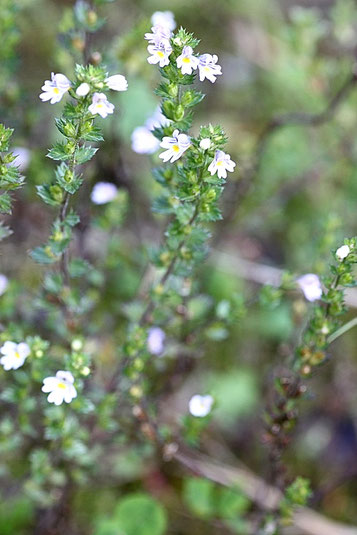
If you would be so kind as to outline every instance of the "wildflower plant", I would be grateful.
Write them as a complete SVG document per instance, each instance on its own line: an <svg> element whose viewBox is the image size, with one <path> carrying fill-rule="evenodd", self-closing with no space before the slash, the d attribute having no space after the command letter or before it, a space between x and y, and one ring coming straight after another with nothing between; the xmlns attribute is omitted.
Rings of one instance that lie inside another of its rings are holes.
<svg viewBox="0 0 357 535"><path fill-rule="evenodd" d="M20 471L24 490L41 512L50 511L36 525L40 535L62 526L58 519L81 487L110 480L114 488L124 471L120 472L121 454L134 450L134 465L175 460L192 471L215 482L194 478L183 487L193 510L201 519L216 518L234 532L280 533L280 529L291 522L296 507L306 506L311 493L309 480L298 476L292 484L283 457L298 419L299 400L307 397L307 381L329 358L329 345L356 323L341 325L346 310L344 290L355 285L354 266L357 262L357 240L348 238L333 253L334 261L327 276L310 273L295 277L286 272L279 287L266 286L261 293L260 305L273 307L299 290L307 300L305 326L282 371L279 365L264 416L264 441L268 448L271 484L281 488L270 494L281 496L275 506L263 506L258 497L255 509L251 508L253 478L248 476L248 493L236 487L235 478L206 467L193 448L204 448L205 433L220 405L208 387L195 388L183 403L182 413L162 417L161 397L166 388L169 393L177 368L194 367L196 358L204 356L205 345L220 341L236 328L256 296L246 303L244 296L235 294L220 300L203 294L195 271L207 257L213 225L223 217L220 200L230 174L236 172L236 163L226 151L227 138L221 125L194 125L194 110L204 98L203 86L219 82L224 75L217 54L200 51L204 44L182 27L177 30L172 12L156 12L152 18L152 28L140 37L147 41L147 63L158 71L160 81L155 91L159 101L156 111L132 133L132 149L139 154L150 154L154 164L152 210L163 227L161 238L141 251L131 251L119 230L129 206L129 193L96 170L96 154L111 129L101 128L104 121L112 125L119 120L117 105L111 102L114 92L131 91L125 76L102 64L100 53L91 53L90 36L105 23L95 9L110 0L77 1L61 22L61 39L77 62L72 73L52 71L41 87L38 104L57 111L55 122L57 139L46 155L57 164L51 179L36 186L37 194L47 207L53 222L46 242L33 248L30 261L39 264L40 290L13 294L6 276L0 274L0 298L8 298L10 313L0 331L0 372L5 384L0 395L7 416L0 420L1 448L9 474ZM153 499L138 495L120 503L118 517L106 518L94 534L117 533L118 527L130 535L145 533L146 520L151 533L163 534L167 523L165 513ZM0 213L11 214L12 192L25 184L10 148L12 130L0 124ZM87 196L94 219L88 223L93 241L99 242L105 253L92 254L79 246L82 211L78 200ZM123 270L124 286L131 280L124 268L139 263L144 275L135 277L136 290L124 288L125 301L116 295L110 276L112 266ZM5 221L0 224L0 239L11 233ZM105 292L113 293L108 305L101 297ZM94 175L100 179L94 184L85 184ZM229 489L215 488L216 483L227 484ZM23 455L24 461L18 469L16 460ZM142 502L143 520L136 510Z"/></svg>

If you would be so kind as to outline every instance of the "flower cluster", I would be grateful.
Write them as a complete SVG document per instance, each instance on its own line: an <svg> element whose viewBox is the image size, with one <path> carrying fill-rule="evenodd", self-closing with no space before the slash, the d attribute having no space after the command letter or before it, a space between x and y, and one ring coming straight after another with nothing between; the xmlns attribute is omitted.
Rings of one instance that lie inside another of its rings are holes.
<svg viewBox="0 0 357 535"><path fill-rule="evenodd" d="M49 393L48 402L58 405L62 404L64 402L69 403L77 396L77 392L74 386L74 378L71 372L65 371L58 371L55 377L46 377L43 382L42 392ZM3 367L5 371L16 370L24 365L25 361L31 352L30 346L24 342L16 343L12 341L6 341L0 349L1 356L0 363Z"/></svg>
<svg viewBox="0 0 357 535"><path fill-rule="evenodd" d="M173 26L169 17L153 17L154 25L151 29L151 33L145 33L145 39L149 41L148 50L150 55L147 61L151 64L158 64L162 68L170 65L170 57L174 50L173 45L180 43L180 39L172 35ZM198 56L195 55L191 45L183 46L180 54L176 56L175 60L177 66L183 75L190 75L198 69L200 82L207 79L214 84L218 76L222 74L221 66L217 64L219 56L206 53Z"/></svg>
<svg viewBox="0 0 357 535"><path fill-rule="evenodd" d="M89 112L93 115L100 115L103 119L114 112L114 105L108 101L107 97L104 92L95 91L99 88L104 88L116 91L126 91L128 87L127 79L122 75L118 74L107 77L98 84L98 80L94 79L94 84L91 85L90 81L78 82L75 90L72 94L73 97L83 98L90 94L91 98L91 103L88 107ZM51 80L46 80L42 88L43 92L39 95L40 99L44 102L48 101L52 104L59 102L66 93L74 86L68 78L64 74L58 73L57 74L51 73Z"/></svg>

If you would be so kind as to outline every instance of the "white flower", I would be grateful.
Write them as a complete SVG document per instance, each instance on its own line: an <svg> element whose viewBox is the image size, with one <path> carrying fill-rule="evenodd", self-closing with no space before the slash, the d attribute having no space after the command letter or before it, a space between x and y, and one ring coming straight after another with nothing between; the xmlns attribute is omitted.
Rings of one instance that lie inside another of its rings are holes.
<svg viewBox="0 0 357 535"><path fill-rule="evenodd" d="M164 67L170 63L169 57L172 51L171 45L157 45L151 44L153 45L149 45L147 49L150 55L147 59L148 63L153 64L159 64L160 67Z"/></svg>
<svg viewBox="0 0 357 535"><path fill-rule="evenodd" d="M167 149L167 150L158 156L165 162L169 161L172 163L181 157L184 152L188 149L191 144L190 137L185 134L180 134L177 128L173 133L172 137L165 136L160 144L161 147Z"/></svg>
<svg viewBox="0 0 357 535"><path fill-rule="evenodd" d="M208 170L212 176L217 173L219 178L227 178L227 171L233 172L236 165L235 162L230 159L230 155L218 149L215 154L214 160L213 160L208 168Z"/></svg>
<svg viewBox="0 0 357 535"><path fill-rule="evenodd" d="M30 162L31 151L28 149L24 147L14 147L12 151L14 156L16 156L15 164L18 168L21 173L27 169Z"/></svg>
<svg viewBox="0 0 357 535"><path fill-rule="evenodd" d="M133 151L139 154L152 154L158 149L160 145L159 141L146 126L140 126L135 128L131 135L132 147Z"/></svg>
<svg viewBox="0 0 357 535"><path fill-rule="evenodd" d="M84 82L85 83L81 83L76 90L76 95L82 97L86 96L89 93L91 88L90 87L88 83Z"/></svg>
<svg viewBox="0 0 357 535"><path fill-rule="evenodd" d="M210 82L214 83L217 76L222 74L221 66L216 65L218 59L217 55L205 54L199 56L199 62L198 66L199 72L199 77L200 81L204 81L206 77Z"/></svg>
<svg viewBox="0 0 357 535"><path fill-rule="evenodd" d="M54 104L60 101L65 93L68 91L71 86L71 83L65 75L59 73L57 74L51 73L51 81L47 80L44 83L42 87L43 93L40 94L39 97L42 101L50 101L51 104Z"/></svg>
<svg viewBox="0 0 357 535"><path fill-rule="evenodd" d="M128 83L126 79L123 75L118 74L116 75L112 75L105 79L105 82L107 86L108 87L112 90L117 91L126 91L128 88Z"/></svg>
<svg viewBox="0 0 357 535"><path fill-rule="evenodd" d="M91 193L91 198L92 202L99 205L108 203L114 199L117 195L118 191L117 187L113 184L108 182L98 182L94 187Z"/></svg>
<svg viewBox="0 0 357 535"><path fill-rule="evenodd" d="M297 279L297 282L303 292L305 297L308 301L312 302L321 298L322 294L322 288L321 283L319 278L316 274L310 273L302 276Z"/></svg>
<svg viewBox="0 0 357 535"><path fill-rule="evenodd" d="M350 248L348 245L344 245L340 247L339 247L336 252L336 256L339 261L343 261L349 254L350 252Z"/></svg>
<svg viewBox="0 0 357 535"><path fill-rule="evenodd" d="M77 391L73 385L74 381L74 377L70 372L64 371L58 371L55 377L49 377L45 378L43 382L42 391L50 394L47 398L48 402L56 405L60 405L64 402L69 403L77 396Z"/></svg>
<svg viewBox="0 0 357 535"><path fill-rule="evenodd" d="M193 70L197 69L199 62L198 58L193 55L193 51L192 47L188 46L184 46L183 50L181 55L177 57L176 64L177 62L177 67L181 69L182 74L192 74Z"/></svg>
<svg viewBox="0 0 357 535"><path fill-rule="evenodd" d="M108 101L106 96L104 93L100 93L94 92L92 99L92 104L87 108L93 115L98 114L103 118L107 117L108 114L113 114L114 105Z"/></svg>
<svg viewBox="0 0 357 535"><path fill-rule="evenodd" d="M153 327L149 329L148 335L147 342L148 349L151 354L158 355L162 353L164 349L164 341L166 336L164 331L158 327Z"/></svg>
<svg viewBox="0 0 357 535"><path fill-rule="evenodd" d="M8 279L5 275L1 274L0 275L0 296L6 291L8 284Z"/></svg>
<svg viewBox="0 0 357 535"><path fill-rule="evenodd" d="M210 395L194 395L189 402L189 410L192 415L196 417L204 417L208 415L211 411L212 406L214 401L213 397Z"/></svg>
<svg viewBox="0 0 357 535"><path fill-rule="evenodd" d="M152 15L151 20L152 23L154 27L157 26L161 26L167 28L171 31L175 30L176 24L174 17L174 14L170 11L157 11Z"/></svg>
<svg viewBox="0 0 357 535"><path fill-rule="evenodd" d="M201 149L206 150L208 150L210 148L211 144L211 142L209 138L205 138L201 140L199 145Z"/></svg>
<svg viewBox="0 0 357 535"><path fill-rule="evenodd" d="M169 125L171 121L168 119L162 114L160 106L158 106L152 116L149 117L145 123L145 126L150 130L161 126L165 126Z"/></svg>
<svg viewBox="0 0 357 535"><path fill-rule="evenodd" d="M162 46L166 47L170 47L171 30L167 27L159 25L154 25L151 29L152 33L145 33L145 39L149 41L149 43L153 44L158 47Z"/></svg>
<svg viewBox="0 0 357 535"><path fill-rule="evenodd" d="M2 347L1 347L0 351L3 356L0 358L0 362L3 366L6 371L12 369L16 369L22 366L30 353L30 349L28 345L24 342L17 344L11 341L6 341Z"/></svg>

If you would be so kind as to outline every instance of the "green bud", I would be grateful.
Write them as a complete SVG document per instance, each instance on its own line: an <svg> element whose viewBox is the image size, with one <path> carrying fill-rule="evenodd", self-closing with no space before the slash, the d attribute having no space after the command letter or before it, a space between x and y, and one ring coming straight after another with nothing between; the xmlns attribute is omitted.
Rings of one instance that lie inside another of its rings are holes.
<svg viewBox="0 0 357 535"><path fill-rule="evenodd" d="M214 201L212 200L216 199L216 192L212 187L211 189L207 191L205 196L207 201Z"/></svg>
<svg viewBox="0 0 357 535"><path fill-rule="evenodd" d="M185 112L184 106L180 104L181 105L178 105L175 111L174 115L174 119L177 121L179 121L183 119Z"/></svg>
<svg viewBox="0 0 357 535"><path fill-rule="evenodd" d="M182 95L181 102L184 107L188 107L191 103L193 99L193 92L189 90Z"/></svg>
<svg viewBox="0 0 357 535"><path fill-rule="evenodd" d="M73 172L72 172L68 169L67 169L64 175L64 178L65 182L70 183L73 179Z"/></svg>
<svg viewBox="0 0 357 535"><path fill-rule="evenodd" d="M175 98L177 97L178 93L178 85L173 83L170 83L168 87L168 91L169 95Z"/></svg>
<svg viewBox="0 0 357 535"><path fill-rule="evenodd" d="M61 202L63 198L63 192L59 185L53 185L51 186L50 187L50 191L51 195L56 201Z"/></svg>
<svg viewBox="0 0 357 535"><path fill-rule="evenodd" d="M174 120L175 118L175 105L169 100L165 100L162 105L162 110L165 116L169 119Z"/></svg>

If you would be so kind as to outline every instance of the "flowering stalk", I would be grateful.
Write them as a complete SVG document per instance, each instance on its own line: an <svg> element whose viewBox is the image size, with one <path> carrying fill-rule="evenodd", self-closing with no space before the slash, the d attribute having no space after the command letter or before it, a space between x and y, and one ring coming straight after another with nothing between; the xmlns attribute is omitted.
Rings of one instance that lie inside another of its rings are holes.
<svg viewBox="0 0 357 535"><path fill-rule="evenodd" d="M346 307L344 301L344 289L356 285L356 281L353 275L353 267L357 260L357 238L348 239L335 253L336 264L330 265L330 275L324 279L325 290L322 290L315 280L315 287L312 292L310 279L307 291L307 298L312 301L316 301L321 297L321 302L314 305L311 317L303 335L302 341L298 346L290 360L289 371L276 379L274 397L272 404L266 414L266 425L267 429L265 439L269 447L273 483L285 489L287 484L284 464L282 460L282 456L290 441L290 435L296 424L298 416L298 400L303 397L307 390L305 379L311 376L316 368L325 363L328 358L327 350L330 344L334 339L334 333L338 333L342 315L346 313ZM310 298L314 295L314 299Z"/></svg>
<svg viewBox="0 0 357 535"><path fill-rule="evenodd" d="M181 291L194 267L206 254L209 235L207 224L221 218L218 201L223 190L228 171L234 171L235 163L222 150L227 140L221 126L202 126L197 137L189 136L193 118L193 109L205 96L199 91L187 87L193 83L197 73L205 72L213 83L222 70L216 65L217 57L208 55L198 56L193 52L199 41L181 27L173 36L168 26L156 25L144 36L149 42L149 63L159 65L163 80L155 91L161 98L161 115L152 131L164 151L158 156L166 165L154 169L154 178L163 187L163 193L154 200L152 211L170 217L162 245L151 256L151 261L161 274L152 286L141 314L136 323L132 323L123 350L124 355L121 367L126 369L134 384L130 390L133 398L138 399L143 395L141 372L150 356L146 343L147 329L150 324L164 323L169 321L173 311L184 298ZM153 145L145 133L149 148L151 153ZM115 381L111 380L110 388L115 388ZM206 77L200 76L201 81Z"/></svg>
<svg viewBox="0 0 357 535"><path fill-rule="evenodd" d="M41 100L53 103L59 102L67 92L72 98L72 102L66 103L61 119L56 120L56 127L64 138L64 142L57 142L49 152L47 157L60 162L57 167L54 181L50 184L41 185L37 187L38 193L47 204L58 207L59 213L54 223L52 233L46 245L35 249L32 253L32 257L40 263L49 264L60 261L61 271L64 280L67 285L69 279L68 262L68 249L72 236L72 229L79 221L78 215L73 211L68 210L71 197L77 192L83 181L83 177L80 173L80 167L91 159L98 149L92 146L90 142L99 142L103 140L100 130L95 124L95 117L99 115L104 118L113 113L114 107L108 100L105 93L111 89L121 91L127 88L126 80L122 75L108 76L104 68L92 65L84 66L77 65L73 83L61 74L52 74L52 81L46 81L43 87L43 92L40 96Z"/></svg>

